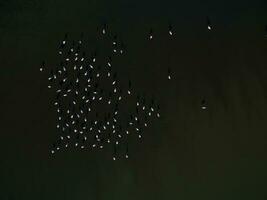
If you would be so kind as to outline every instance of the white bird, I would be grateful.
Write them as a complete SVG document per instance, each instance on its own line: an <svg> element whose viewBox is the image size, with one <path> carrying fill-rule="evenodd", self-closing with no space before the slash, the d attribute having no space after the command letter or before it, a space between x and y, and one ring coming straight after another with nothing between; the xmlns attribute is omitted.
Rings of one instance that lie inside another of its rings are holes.
<svg viewBox="0 0 267 200"><path fill-rule="evenodd" d="M209 31L212 29L211 23L209 17L206 18L207 22L207 27Z"/></svg>
<svg viewBox="0 0 267 200"><path fill-rule="evenodd" d="M102 34L105 35L107 30L107 26L108 25L104 24L102 30Z"/></svg>
<svg viewBox="0 0 267 200"><path fill-rule="evenodd" d="M173 26L169 25L169 35L172 36L173 34L172 27Z"/></svg>
<svg viewBox="0 0 267 200"><path fill-rule="evenodd" d="M153 34L153 30L151 29L150 28L149 39L152 40L153 39L153 35L151 34Z"/></svg>
<svg viewBox="0 0 267 200"><path fill-rule="evenodd" d="M204 110L206 109L206 106L204 106L200 107Z"/></svg>
<svg viewBox="0 0 267 200"><path fill-rule="evenodd" d="M168 68L168 80L171 80L171 70L172 69Z"/></svg>
<svg viewBox="0 0 267 200"><path fill-rule="evenodd" d="M206 110L207 109L206 102L205 100L202 100L201 105L202 110Z"/></svg>

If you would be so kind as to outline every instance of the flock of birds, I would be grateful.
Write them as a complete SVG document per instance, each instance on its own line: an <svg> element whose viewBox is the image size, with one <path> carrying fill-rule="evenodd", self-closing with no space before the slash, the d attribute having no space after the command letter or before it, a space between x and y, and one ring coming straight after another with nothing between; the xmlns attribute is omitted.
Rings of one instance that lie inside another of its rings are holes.
<svg viewBox="0 0 267 200"><path fill-rule="evenodd" d="M94 51L93 55L87 56L83 48L84 44L83 33L78 41L70 41L66 33L64 38L60 43L57 53L60 58L60 64L52 69L48 69L44 60L40 68L40 72L46 73L48 82L48 88L54 95L53 104L57 114L57 119L56 128L60 131L56 141L52 144L51 153L53 154L64 149L103 149L109 144L113 150L113 161L121 157L129 158L129 142L131 135L141 140L144 135L147 128L152 124L153 120L158 120L161 116L159 103L158 105L154 98L149 98L133 90L131 81L129 79L126 87L122 85L122 81L119 79L116 71L113 66L112 56L105 57L104 66L98 63L99 59ZM123 45L119 44L117 36L113 36L111 43L111 53L122 56L125 52ZM107 27L105 24L100 32L104 35L107 35ZM174 36L173 28L169 25L168 35ZM204 98L201 103L201 107L204 111L207 107ZM153 39L153 30L150 29L148 37L149 41ZM209 18L207 18L207 29L212 30ZM171 71L168 67L168 71L167 80L171 79Z"/></svg>

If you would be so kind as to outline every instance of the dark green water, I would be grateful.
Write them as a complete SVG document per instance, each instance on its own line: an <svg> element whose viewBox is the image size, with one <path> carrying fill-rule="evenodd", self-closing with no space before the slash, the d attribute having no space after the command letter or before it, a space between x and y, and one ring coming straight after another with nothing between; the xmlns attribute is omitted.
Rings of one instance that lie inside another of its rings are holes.
<svg viewBox="0 0 267 200"><path fill-rule="evenodd" d="M6 1L0 0L0 74L1 86L0 177L0 199L76 200L81 199L150 199L154 200L173 199L220 199L224 200L249 199L262 200L267 198L267 162L266 158L267 132L267 38L264 38L264 28L267 23L267 4L263 1L172 1L82 1L44 1L16 0ZM45 83L38 70L42 60L46 60L49 66L55 63L55 48L66 31L75 38L84 31L92 49L98 46L96 31L100 24L108 22L111 29L121 35L127 44L129 54L121 61L123 65L117 70L136 79L136 88L158 96L162 106L162 119L151 128L144 140L133 147L131 159L112 162L108 151L98 152L72 152L62 153L53 158L48 153L48 147L56 134L54 110L49 105L50 97L44 87ZM175 41L167 40L163 32L166 28L170 20L175 28ZM159 81L166 66L171 66L174 78L170 84L165 81ZM151 26L159 36L157 42L150 44L144 39ZM205 21L207 14L215 27L211 33L207 31ZM204 113L200 108L200 103L204 95L209 107Z"/></svg>

